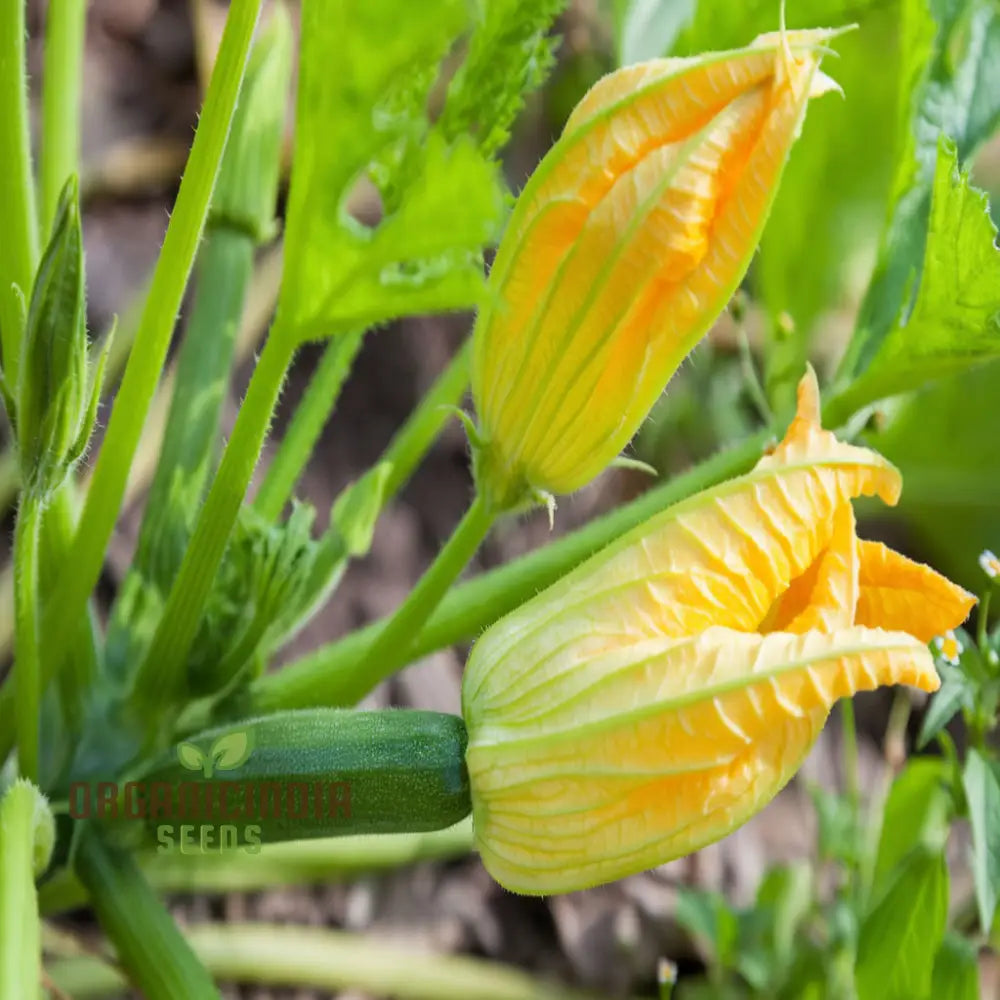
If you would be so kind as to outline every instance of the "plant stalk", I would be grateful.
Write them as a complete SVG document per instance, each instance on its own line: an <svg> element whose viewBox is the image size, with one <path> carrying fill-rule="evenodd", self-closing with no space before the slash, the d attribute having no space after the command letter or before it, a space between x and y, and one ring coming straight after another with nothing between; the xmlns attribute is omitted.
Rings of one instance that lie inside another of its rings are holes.
<svg viewBox="0 0 1000 1000"><path fill-rule="evenodd" d="M570 1000L598 1000L597 996L534 978L525 972L483 959L437 955L396 946L361 935L322 929L261 924L226 924L191 927L186 935L195 951L219 979L248 983L296 986L335 992L354 989L379 996L390 996L403 1000ZM124 984L113 968L94 959L76 958L53 963L49 971L56 983L78 1000L120 995Z"/></svg>
<svg viewBox="0 0 1000 1000"><path fill-rule="evenodd" d="M43 91L41 164L41 212L42 234L48 234L53 222L60 194L67 179L74 174L79 174L80 125L80 99L85 28L86 0L49 0L46 16Z"/></svg>
<svg viewBox="0 0 1000 1000"><path fill-rule="evenodd" d="M459 405L467 389L472 341L467 339L445 369L438 377L398 433L394 436L380 461L387 463L391 466L384 493L386 501L397 493L407 481L424 458L446 422L454 417L453 409Z"/></svg>
<svg viewBox="0 0 1000 1000"><path fill-rule="evenodd" d="M130 854L115 850L104 843L96 829L89 822L80 829L74 857L74 865L79 878L86 888L97 916L131 982L150 1000L217 1000L219 994L209 973L199 961L169 914L144 877Z"/></svg>
<svg viewBox="0 0 1000 1000"><path fill-rule="evenodd" d="M0 165L0 230L3 234L0 240L0 344L4 376L9 386L17 386L23 323L22 307L11 286L16 286L25 300L30 298L39 252L39 242L28 123L27 76L25 44L26 33L24 0L6 0L0 4Z"/></svg>
<svg viewBox="0 0 1000 1000"><path fill-rule="evenodd" d="M336 404L342 388L363 340L365 330L359 329L348 333L336 335L331 338L288 427L284 434L255 499L254 506L261 515L270 520L276 520L290 498L320 435Z"/></svg>
<svg viewBox="0 0 1000 1000"><path fill-rule="evenodd" d="M372 688L394 672L393 661L401 657L406 658L417 636L448 591L467 566L496 520L496 513L489 508L481 495L477 495L435 560L353 666L354 675Z"/></svg>
<svg viewBox="0 0 1000 1000"><path fill-rule="evenodd" d="M39 542L43 508L41 496L29 489L23 495L16 519L14 548L15 646L14 676L16 697L18 766L21 774L37 784L39 769L39 719L41 692L39 645Z"/></svg>
<svg viewBox="0 0 1000 1000"><path fill-rule="evenodd" d="M245 231L219 224L210 227L200 251L197 267L197 291L191 316L179 351L171 401L157 464L144 513L134 568L166 593L176 575L193 517L212 464L222 408L228 386L236 336L253 270L254 239Z"/></svg>
<svg viewBox="0 0 1000 1000"><path fill-rule="evenodd" d="M53 837L52 818L38 789L26 781L16 781L0 799L0 997L22 1000L34 1000L40 996L40 931L34 875L48 863Z"/></svg>
<svg viewBox="0 0 1000 1000"><path fill-rule="evenodd" d="M340 882L429 860L461 857L472 852L472 820L466 819L444 830L415 833L346 836L263 845L257 855L232 852L191 856L165 852L138 854L136 859L149 882L160 894L248 892L298 885ZM87 900L86 890L70 870L64 870L44 883L39 892L39 904L43 914L52 915L84 905Z"/></svg>
<svg viewBox="0 0 1000 1000"><path fill-rule="evenodd" d="M186 550L153 640L135 678L134 696L144 704L162 705L164 701L176 701L185 694L187 659L200 623L201 614L259 456L285 376L296 350L296 342L276 328L271 331L253 374L230 439Z"/></svg>

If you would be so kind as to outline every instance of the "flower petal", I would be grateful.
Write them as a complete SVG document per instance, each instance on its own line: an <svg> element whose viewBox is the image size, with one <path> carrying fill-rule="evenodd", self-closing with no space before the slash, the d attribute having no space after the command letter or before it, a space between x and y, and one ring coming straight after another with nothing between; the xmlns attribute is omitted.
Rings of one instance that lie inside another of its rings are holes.
<svg viewBox="0 0 1000 1000"><path fill-rule="evenodd" d="M855 620L856 624L905 631L925 642L958 626L965 620L977 600L974 596L925 565L911 560L878 542L858 541L860 565L859 577L860 590Z"/></svg>
<svg viewBox="0 0 1000 1000"><path fill-rule="evenodd" d="M892 503L899 494L899 476L895 469L875 452L841 443L816 425L815 380L811 373L800 388L800 411L783 443L750 473L673 506L633 530L492 627L477 643L467 667L462 696L468 713L505 711L522 699L531 706L535 690L550 685L587 685L586 664L603 652L657 638L690 636L714 625L755 632L778 597L807 570L830 543L836 514L852 497L877 493Z"/></svg>
<svg viewBox="0 0 1000 1000"><path fill-rule="evenodd" d="M525 727L513 724L472 727L467 760L474 797L474 826L483 861L496 880L513 891L529 893L564 892L604 882L655 866L723 837L767 803L795 772L837 698L884 684L909 683L930 690L938 683L928 648L907 634L855 628L823 633L753 635L715 627L691 639L644 644L633 662L582 664L595 682L569 699L554 690L547 695L548 710Z"/></svg>
<svg viewBox="0 0 1000 1000"><path fill-rule="evenodd" d="M834 516L833 531L830 542L805 573L791 582L789 588L778 598L758 631L801 633L815 629L826 632L849 627L854 623L858 594L859 557L853 508L845 502ZM874 627L876 623L866 622Z"/></svg>

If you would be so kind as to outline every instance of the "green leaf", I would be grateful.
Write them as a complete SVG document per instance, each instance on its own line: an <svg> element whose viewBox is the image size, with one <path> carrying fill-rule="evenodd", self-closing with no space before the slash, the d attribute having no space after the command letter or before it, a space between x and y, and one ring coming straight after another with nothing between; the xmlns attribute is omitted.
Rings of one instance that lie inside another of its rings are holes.
<svg viewBox="0 0 1000 1000"><path fill-rule="evenodd" d="M980 1000L979 975L977 949L966 939L950 931L944 938L935 958L930 996L934 1000Z"/></svg>
<svg viewBox="0 0 1000 1000"><path fill-rule="evenodd" d="M689 933L704 956L707 964L723 969L732 969L735 961L739 935L739 920L722 896L716 893L682 888L679 893L675 914L675 921Z"/></svg>
<svg viewBox="0 0 1000 1000"><path fill-rule="evenodd" d="M439 74L439 63L468 25L465 0L429 0L420 4L400 4L392 0L370 0L360 5L341 0L307 0L303 5L295 155L286 231L284 277L277 324L297 339L307 339L386 320L405 313L469 307L477 301L483 286L480 251L497 236L504 208L503 187L496 167L468 135L450 135L441 123L431 126L427 114L429 92ZM354 217L348 200L366 179L377 186L382 222L367 226Z"/></svg>
<svg viewBox="0 0 1000 1000"><path fill-rule="evenodd" d="M958 667L939 662L936 667L942 679L941 687L932 697L923 719L917 741L917 749L923 749L961 710L974 707L976 687Z"/></svg>
<svg viewBox="0 0 1000 1000"><path fill-rule="evenodd" d="M902 865L892 886L875 909L869 913L862 926L855 969L855 978L858 1000L915 1000L929 996L934 958L945 929L948 900L948 872L943 854L916 852Z"/></svg>
<svg viewBox="0 0 1000 1000"><path fill-rule="evenodd" d="M763 878L757 890L756 907L769 913L768 930L772 955L779 968L786 968L791 964L798 950L797 936L812 907L815 885L811 867L806 861L795 864L771 869Z"/></svg>
<svg viewBox="0 0 1000 1000"><path fill-rule="evenodd" d="M948 784L951 771L944 760L924 757L911 759L893 782L885 804L874 876L873 899L879 900L888 889L897 869L915 849L939 849L944 843L949 827L951 800Z"/></svg>
<svg viewBox="0 0 1000 1000"><path fill-rule="evenodd" d="M1000 781L995 766L974 749L969 749L962 775L972 835L972 867L980 925L986 933L991 928L1000 890Z"/></svg>
<svg viewBox="0 0 1000 1000"><path fill-rule="evenodd" d="M980 240L974 251L977 261L988 256L992 244L980 222L976 225L971 192L947 170L938 151L942 134L954 141L959 163L967 160L1000 123L1000 87L995 86L1000 55L1000 12L990 0L905 0L903 7L900 132L904 142L896 166L889 215L876 266L860 312L856 329L837 375L841 390L868 370L889 334L912 321L925 259L933 187L942 214L934 235L936 246L927 256L928 265L937 268L937 279L948 279L947 266L956 264L954 243L960 230L951 228L943 211L948 200L962 204L961 248L965 253L976 239ZM841 419L882 393L918 386L918 372L912 373L906 385L893 384L884 370L869 385L847 390L831 415ZM933 315L929 307L942 305L932 296L925 296L925 318ZM978 317L981 327L989 317ZM958 299L958 288L949 295ZM953 195L948 187L960 189ZM960 367L956 360L950 370Z"/></svg>
<svg viewBox="0 0 1000 1000"><path fill-rule="evenodd" d="M848 395L855 408L885 397L916 388L931 381L1000 356L1000 253L995 244L997 231L991 220L985 195L970 186L966 172L959 170L955 145L942 137L938 151L922 271L917 297L908 316L901 316L876 342L877 346Z"/></svg>
<svg viewBox="0 0 1000 1000"><path fill-rule="evenodd" d="M465 60L450 83L441 121L442 130L451 139L465 132L473 136L479 149L488 155L497 152L507 141L512 123L523 105L525 94L541 85L552 65L555 40L548 33L553 22L566 5L567 0L479 0L476 4L476 25Z"/></svg>
<svg viewBox="0 0 1000 1000"><path fill-rule="evenodd" d="M212 743L211 752L217 770L231 770L237 768L247 760L250 755L252 747L248 729L234 731L221 736Z"/></svg>
<svg viewBox="0 0 1000 1000"><path fill-rule="evenodd" d="M821 859L838 861L853 868L859 860L860 841L856 810L845 796L817 784L810 784L807 789L812 799L818 824L818 851Z"/></svg>

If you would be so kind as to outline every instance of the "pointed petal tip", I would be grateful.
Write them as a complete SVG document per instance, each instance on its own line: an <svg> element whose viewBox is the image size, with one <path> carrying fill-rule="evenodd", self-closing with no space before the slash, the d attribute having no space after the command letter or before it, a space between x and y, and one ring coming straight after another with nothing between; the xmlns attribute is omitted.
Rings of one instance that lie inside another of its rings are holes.
<svg viewBox="0 0 1000 1000"><path fill-rule="evenodd" d="M818 429L821 425L820 392L816 373L811 363L807 362L806 370L797 387L797 418L814 424Z"/></svg>

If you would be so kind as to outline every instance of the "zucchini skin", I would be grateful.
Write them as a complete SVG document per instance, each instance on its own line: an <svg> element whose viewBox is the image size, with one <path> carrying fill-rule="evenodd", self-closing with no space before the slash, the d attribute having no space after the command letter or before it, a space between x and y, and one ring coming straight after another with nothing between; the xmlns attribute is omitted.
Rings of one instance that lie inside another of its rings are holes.
<svg viewBox="0 0 1000 1000"><path fill-rule="evenodd" d="M471 799L465 757L467 734L461 717L437 712L399 709L364 711L322 708L280 713L198 733L182 745L199 749L207 774L183 762L175 746L118 788L115 814L105 820L132 844L152 839L167 847L161 832L164 827L237 828L236 841L222 846L248 846L292 840L347 835L429 831L449 827L471 813ZM248 735L249 756L233 768L223 759L212 763L212 747L240 732Z"/></svg>

